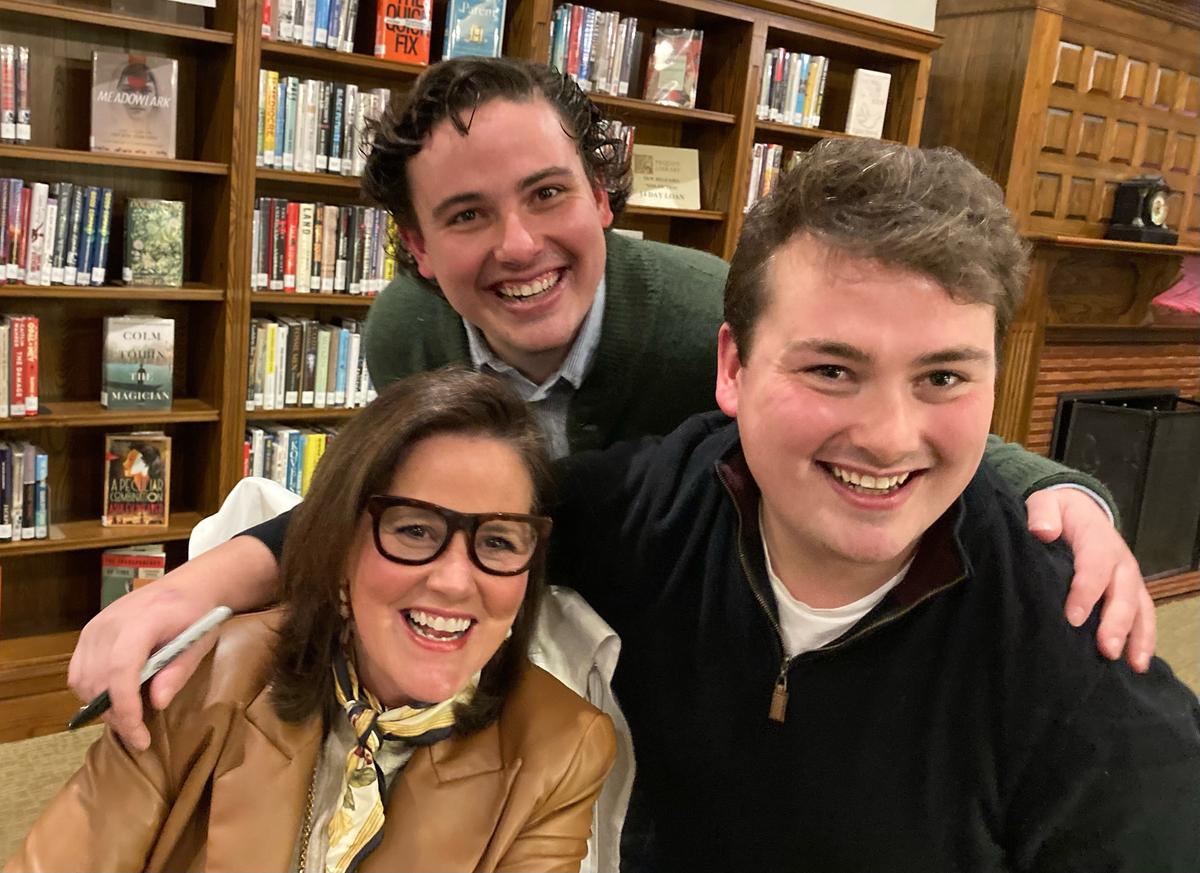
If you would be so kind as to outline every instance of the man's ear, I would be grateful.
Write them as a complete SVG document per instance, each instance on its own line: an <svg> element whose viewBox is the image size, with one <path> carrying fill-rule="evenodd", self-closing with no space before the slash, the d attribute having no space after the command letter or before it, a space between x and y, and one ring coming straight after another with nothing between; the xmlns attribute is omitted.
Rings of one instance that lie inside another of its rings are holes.
<svg viewBox="0 0 1200 873"><path fill-rule="evenodd" d="M424 278L436 281L435 275L430 264L423 236L419 230L400 227L396 231L407 249L413 256L420 274Z"/></svg>
<svg viewBox="0 0 1200 873"><path fill-rule="evenodd" d="M602 227L606 230L612 225L614 218L609 199L609 192L601 186L597 185L593 185L593 192Z"/></svg>
<svg viewBox="0 0 1200 873"><path fill-rule="evenodd" d="M738 378L742 365L736 341L728 323L723 323L719 329L717 357L717 374L715 395L718 406L728 417L737 417L739 387Z"/></svg>

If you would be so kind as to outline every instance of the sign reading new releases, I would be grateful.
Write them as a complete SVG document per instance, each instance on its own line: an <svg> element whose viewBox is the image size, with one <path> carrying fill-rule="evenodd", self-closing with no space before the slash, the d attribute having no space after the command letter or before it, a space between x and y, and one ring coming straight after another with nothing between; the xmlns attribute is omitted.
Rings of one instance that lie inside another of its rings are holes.
<svg viewBox="0 0 1200 873"><path fill-rule="evenodd" d="M644 145L635 141L632 158L633 191L628 201L630 205L695 210L701 209L698 161L698 150L692 149Z"/></svg>

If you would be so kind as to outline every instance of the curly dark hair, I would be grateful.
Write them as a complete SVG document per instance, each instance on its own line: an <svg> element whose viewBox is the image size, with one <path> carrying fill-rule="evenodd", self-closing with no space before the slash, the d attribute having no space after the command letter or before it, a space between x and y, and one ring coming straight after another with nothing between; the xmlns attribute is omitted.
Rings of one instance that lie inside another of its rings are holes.
<svg viewBox="0 0 1200 873"><path fill-rule="evenodd" d="M996 309L996 355L1022 298L1029 267L1029 247L1019 234L1000 188L953 148L921 149L867 139L825 139L803 155L769 196L760 200L746 217L728 275L723 312L744 361L749 354L755 325L767 305L763 290L769 264L775 251L792 239L806 235L849 257L872 260L927 276L937 282L957 301L987 303Z"/></svg>
<svg viewBox="0 0 1200 873"><path fill-rule="evenodd" d="M544 98L558 112L564 131L575 143L588 181L608 192L610 207L615 218L622 212L631 190L629 159L620 140L609 136L610 122L571 78L546 65L513 58L484 58L464 57L434 63L419 76L411 90L387 108L380 118L368 126L373 140L362 180L362 190L368 198L389 211L400 228L419 228L412 204L406 163L421 150L427 137L440 122L447 119L462 136L468 135L475 109L497 98L521 103Z"/></svg>
<svg viewBox="0 0 1200 873"><path fill-rule="evenodd" d="M275 646L271 698L276 713L287 722L297 722L317 713L327 713L333 694L331 664L344 623L339 614L339 592L348 571L368 496L386 493L394 475L417 443L439 434L483 435L505 442L520 456L532 480L535 498L534 513L544 512L551 498L552 479L543 437L531 410L512 389L495 377L458 366L407 376L391 385L343 428L317 466L308 495L292 516L281 562L283 621ZM512 627L512 635L486 663L473 701L456 706L455 732L465 735L494 722L524 663L544 589L545 547L543 543L529 571L524 599Z"/></svg>

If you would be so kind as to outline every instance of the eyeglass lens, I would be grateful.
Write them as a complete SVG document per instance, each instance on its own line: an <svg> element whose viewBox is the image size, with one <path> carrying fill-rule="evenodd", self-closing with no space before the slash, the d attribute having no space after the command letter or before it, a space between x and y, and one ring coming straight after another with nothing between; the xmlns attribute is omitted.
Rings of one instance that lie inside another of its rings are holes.
<svg viewBox="0 0 1200 873"><path fill-rule="evenodd" d="M380 543L386 552L396 558L411 561L424 561L436 554L448 536L448 524L446 518L431 509L402 505L388 507L383 513L379 522ZM500 573L511 573L521 570L528 564L537 544L537 532L529 522L509 519L489 519L481 522L474 533L473 548L477 560L485 569Z"/></svg>

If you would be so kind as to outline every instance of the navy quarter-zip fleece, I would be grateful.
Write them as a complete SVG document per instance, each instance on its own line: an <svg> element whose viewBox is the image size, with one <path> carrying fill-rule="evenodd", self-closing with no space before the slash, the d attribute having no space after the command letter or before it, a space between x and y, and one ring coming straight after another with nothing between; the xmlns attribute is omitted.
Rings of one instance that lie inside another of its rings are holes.
<svg viewBox="0 0 1200 873"><path fill-rule="evenodd" d="M693 417L673 434L570 458L555 519L550 579L575 585L623 638L614 686L633 733L639 778L623 844L628 864L640 870L870 871L928 873L939 871L1134 871L1200 871L1200 705L1159 660L1144 677L1099 656L1094 643L1097 617L1076 630L1061 615L1072 567L1065 549L1045 546L1027 533L1021 502L984 463L956 504L926 533L906 578L840 640L785 662L757 524L758 492L742 458L736 424L717 413Z"/></svg>

